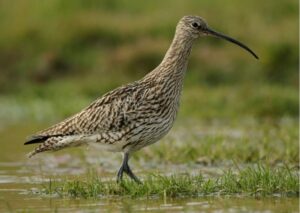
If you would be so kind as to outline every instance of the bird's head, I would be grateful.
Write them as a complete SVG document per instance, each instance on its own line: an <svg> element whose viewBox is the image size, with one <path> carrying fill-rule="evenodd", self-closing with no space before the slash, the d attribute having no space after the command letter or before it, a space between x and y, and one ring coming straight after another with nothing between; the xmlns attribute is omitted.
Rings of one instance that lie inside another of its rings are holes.
<svg viewBox="0 0 300 213"><path fill-rule="evenodd" d="M252 50L242 43L228 36L221 33L217 32L210 28L204 19L198 16L184 16L179 22L177 26L176 31L177 34L181 34L188 38L195 39L201 36L212 36L224 39L237 45L251 53L257 60L259 58L258 57Z"/></svg>

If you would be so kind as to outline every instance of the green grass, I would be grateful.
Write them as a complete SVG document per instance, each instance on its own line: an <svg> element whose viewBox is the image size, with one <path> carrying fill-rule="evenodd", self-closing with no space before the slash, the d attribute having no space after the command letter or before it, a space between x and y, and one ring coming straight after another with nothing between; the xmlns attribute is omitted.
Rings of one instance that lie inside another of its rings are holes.
<svg viewBox="0 0 300 213"><path fill-rule="evenodd" d="M161 162L177 164L188 163L194 162L206 165L218 164L231 160L243 163L254 163L261 162L273 165L284 163L298 165L299 161L299 135L298 120L291 120L286 118L279 121L268 121L251 119L240 120L236 121L220 120L202 122L198 120L180 121L164 140L148 148L140 153L136 153L133 157L139 160L149 162Z"/></svg>
<svg viewBox="0 0 300 213"><path fill-rule="evenodd" d="M210 85L229 85L248 82L269 82L285 86L293 86L295 90L299 84L298 79L298 42L298 2L294 0L287 0L278 4L271 0L245 2L234 0L229 5L220 0L214 1L174 0L143 2L137 0L127 1L88 1L77 0L65 2L58 0L43 2L32 0L14 0L16 1L0 1L0 26L3 31L0 35L0 92L15 95L32 87L43 88L65 78L79 82L81 86L97 85L97 89L140 78L158 64L166 51L174 33L176 23L183 15L192 14L197 14L204 17L211 26L244 42L257 52L260 57L259 61L255 60L240 49L216 38L204 38L196 42L191 55L188 75L192 75L189 84L194 85L199 82Z"/></svg>
<svg viewBox="0 0 300 213"><path fill-rule="evenodd" d="M229 170L219 177L206 179L201 174L197 175L184 174L167 176L153 174L144 176L143 183L140 185L126 179L121 184L117 184L114 180L103 180L98 176L93 173L87 175L87 180L77 180L51 181L43 188L42 193L50 195L56 195L64 197L98 198L112 196L128 196L132 198L151 197L176 197L193 196L228 195L259 196L274 196L278 195L285 196L299 196L299 175L286 167L276 168L276 169L258 165L254 167L250 167L241 170L236 173Z"/></svg>

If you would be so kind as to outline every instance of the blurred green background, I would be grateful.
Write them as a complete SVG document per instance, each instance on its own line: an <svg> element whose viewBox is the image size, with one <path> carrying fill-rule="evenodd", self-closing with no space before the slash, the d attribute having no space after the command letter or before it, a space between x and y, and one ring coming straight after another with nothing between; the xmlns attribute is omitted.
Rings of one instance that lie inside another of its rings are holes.
<svg viewBox="0 0 300 213"><path fill-rule="evenodd" d="M180 113L180 118L191 117L205 119L223 118L228 119L239 119L245 117L274 119L288 116L298 118L299 114L298 91L299 82L298 71L298 1L294 0L277 1L271 0L260 1L256 0L247 1L233 0L226 2L219 0L212 1L206 0L167 0L163 1L115 0L74 0L70 1L54 0L45 1L31 0L15 0L13 1L0 1L0 120L4 123L32 120L50 122L57 121L79 110L91 101L118 86L139 79L158 65L171 42L177 22L184 15L194 14L204 17L212 28L229 35L245 43L259 55L259 61L238 47L225 41L214 38L202 38L195 43L187 72Z"/></svg>
<svg viewBox="0 0 300 213"><path fill-rule="evenodd" d="M11 212L18 208L21 212L44 211L46 207L58 213L58 208L71 208L73 203L89 208L85 201L76 199L71 201L58 198L41 196L36 190L56 179L61 182L80 174L83 180L94 170L102 177L114 178L121 161L120 156L94 149L68 149L59 152L40 155L33 159L26 159L26 153L32 150L34 146L22 146L26 137L77 112L94 100L110 90L141 78L160 63L172 40L177 22L183 15L199 15L206 19L211 27L244 43L258 54L260 61L237 46L220 39L204 37L195 42L186 75L178 118L173 129L161 142L144 149L133 157L131 164L140 177L150 172L167 176L174 173L202 174L218 178L224 171L256 164L295 168L295 174L299 174L299 19L297 0L166 0L0 0L0 136L1 140L0 159L0 202L0 210ZM288 200L278 201L279 190L269 202L276 208L282 201L288 210L297 206L297 197L292 203ZM118 203L111 202L112 196L91 200L95 208L107 208L100 203L108 199L108 205L122 211ZM226 196L225 208L242 205L254 205L246 199L231 200ZM206 212L207 205L216 194L218 202L221 198L218 193L203 200L198 198L180 202L199 202ZM257 199L257 206L262 206L270 213L266 200ZM253 185L254 193L249 196L256 196L258 185L249 178L249 186ZM155 198L159 211L167 202ZM287 183L283 174L277 177L280 183ZM153 205L147 199L137 204L146 204L147 208ZM272 187L276 182L268 182L264 179L262 183ZM177 206L180 199L172 201ZM245 207L236 210L249 209Z"/></svg>

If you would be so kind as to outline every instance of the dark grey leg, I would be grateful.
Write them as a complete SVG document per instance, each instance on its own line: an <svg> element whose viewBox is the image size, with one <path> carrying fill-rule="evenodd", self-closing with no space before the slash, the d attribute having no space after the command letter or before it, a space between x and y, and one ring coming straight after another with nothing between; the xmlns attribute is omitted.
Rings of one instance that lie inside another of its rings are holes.
<svg viewBox="0 0 300 213"><path fill-rule="evenodd" d="M124 155L122 165L118 172L117 177L117 181L118 183L122 181L123 176L123 172L124 172L132 179L137 183L141 184L141 182L134 174L131 170L128 164L129 156L129 154L128 153L124 153Z"/></svg>
<svg viewBox="0 0 300 213"><path fill-rule="evenodd" d="M123 167L123 163L119 170L117 176L117 183L120 183L122 181L124 169Z"/></svg>

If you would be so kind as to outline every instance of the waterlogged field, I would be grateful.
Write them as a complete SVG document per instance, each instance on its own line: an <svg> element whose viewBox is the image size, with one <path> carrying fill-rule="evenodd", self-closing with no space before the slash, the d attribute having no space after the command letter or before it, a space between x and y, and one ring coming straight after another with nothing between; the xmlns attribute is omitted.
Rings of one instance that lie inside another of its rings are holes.
<svg viewBox="0 0 300 213"><path fill-rule="evenodd" d="M221 0L209 1L179 0L151 1L127 0L85 1L78 0L58 1L15 0L11 1L0 1L0 123L0 212L140 212L144 211L163 212L299 212L299 88L298 19L298 2L294 0L279 1L269 0L261 1L257 0L247 1L234 0L226 4ZM174 127L168 135L159 142L136 153L130 161L131 168L144 182L140 186L127 179L121 184L116 184L115 179L122 160L119 153L111 153L89 147L73 148L53 153L43 153L30 160L25 156L35 146L23 146L26 137L75 113L106 92L118 86L139 79L159 63L171 41L176 24L181 16L195 14L205 17L211 27L244 42L259 55L260 61L256 60L235 46L215 38L202 38L194 45L186 75L179 116Z"/></svg>
<svg viewBox="0 0 300 213"><path fill-rule="evenodd" d="M113 154L105 151L87 147L69 149L58 152L39 155L32 159L27 159L25 155L32 147L23 147L22 143L26 135L46 125L42 123L16 124L1 129L0 134L2 141L0 164L0 197L1 201L0 210L6 212L21 210L26 212L53 211L96 211L100 209L104 211L158 210L177 211L185 210L198 211L226 211L238 212L243 211L298 212L299 185L298 138L298 123L296 119L286 118L273 121L260 121L256 119L250 119L231 121L226 120L200 121L196 119L179 118L175 127L162 141L135 154L131 162L132 168L143 181L143 185L138 185L127 179L121 184L116 184L115 177L121 163L121 155L117 153Z"/></svg>

